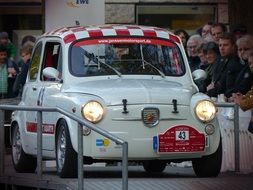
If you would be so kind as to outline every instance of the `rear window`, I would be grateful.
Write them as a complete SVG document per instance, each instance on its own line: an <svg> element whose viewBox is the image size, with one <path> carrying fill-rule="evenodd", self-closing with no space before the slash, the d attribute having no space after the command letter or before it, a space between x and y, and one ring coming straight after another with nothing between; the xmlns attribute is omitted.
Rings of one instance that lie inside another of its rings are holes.
<svg viewBox="0 0 253 190"><path fill-rule="evenodd" d="M70 72L76 76L83 76L114 75L118 74L129 75L153 75L176 76L180 76L184 74L185 68L183 60L179 49L176 44L170 41L157 39L135 38L120 38L109 38L86 40L79 41L73 44L70 51Z"/></svg>

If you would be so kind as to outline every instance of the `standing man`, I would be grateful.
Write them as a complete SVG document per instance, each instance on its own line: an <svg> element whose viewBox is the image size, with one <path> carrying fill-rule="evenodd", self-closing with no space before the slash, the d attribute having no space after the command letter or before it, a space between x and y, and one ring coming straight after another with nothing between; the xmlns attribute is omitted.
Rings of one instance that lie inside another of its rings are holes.
<svg viewBox="0 0 253 190"><path fill-rule="evenodd" d="M244 95L241 93L234 93L233 95L233 99L235 103L239 104L240 108L244 111L251 109L253 109L253 85L252 83L251 89L252 90L250 90ZM253 73L253 51L250 51L249 55L248 56L248 65L252 73ZM251 121L253 122L253 117L251 117Z"/></svg>
<svg viewBox="0 0 253 190"><path fill-rule="evenodd" d="M220 36L219 43L219 49L221 57L221 59L219 63L217 63L217 67L215 68L212 82L207 87L207 94L211 97L217 97L219 93L220 94L224 94L227 90L233 87L237 75L241 69L242 68L242 64L240 64L240 60L236 54L236 40L235 36L231 33L224 33Z"/></svg>
<svg viewBox="0 0 253 190"><path fill-rule="evenodd" d="M219 44L219 40L221 36L224 32L227 32L227 30L226 26L222 23L215 23L217 24L213 24L211 28L211 34L213 39L215 43Z"/></svg>
<svg viewBox="0 0 253 190"><path fill-rule="evenodd" d="M238 55L240 59L240 65L243 67L239 70L233 71L239 74L235 74L236 76L234 83L234 84L232 87L228 88L225 94L226 97L231 97L231 102L232 100L232 93L240 93L245 94L249 89L250 91L251 86L253 83L253 74L251 71L247 62L248 62L248 58L249 52L253 50L253 36L251 35L245 35L236 40ZM231 79L227 79L229 80L233 80L233 78Z"/></svg>
<svg viewBox="0 0 253 190"><path fill-rule="evenodd" d="M200 59L198 55L198 50L197 52L198 47L200 47L203 42L204 42L201 36L197 34L191 36L190 37L187 42L187 49L188 61L190 66L191 72L196 71L194 70L200 69L201 60Z"/></svg>
<svg viewBox="0 0 253 190"><path fill-rule="evenodd" d="M0 45L2 45L6 46L7 52L8 59L9 58L13 61L15 60L16 54L17 51L15 46L13 45L9 39L9 36L7 32L0 32Z"/></svg>
<svg viewBox="0 0 253 190"><path fill-rule="evenodd" d="M10 83L14 80L17 73L17 71L14 67L14 63L7 57L7 50L6 46L0 45L0 99L7 98L11 96L12 96L12 87Z"/></svg>
<svg viewBox="0 0 253 190"><path fill-rule="evenodd" d="M17 76L15 81L13 85L13 89L12 89L15 94L21 94L23 87L26 81L28 71L30 64L31 54L32 56L33 45L29 44L25 44L20 50L20 54L22 58L22 62L23 62L21 67L20 72Z"/></svg>
<svg viewBox="0 0 253 190"><path fill-rule="evenodd" d="M213 23L211 22L206 23L202 28L201 35L201 36L204 40L206 42L213 41L213 39L211 34L211 30Z"/></svg>
<svg viewBox="0 0 253 190"><path fill-rule="evenodd" d="M0 46L0 99L3 99L7 97L8 87L8 73L6 61L7 55L7 51L5 47L4 46Z"/></svg>

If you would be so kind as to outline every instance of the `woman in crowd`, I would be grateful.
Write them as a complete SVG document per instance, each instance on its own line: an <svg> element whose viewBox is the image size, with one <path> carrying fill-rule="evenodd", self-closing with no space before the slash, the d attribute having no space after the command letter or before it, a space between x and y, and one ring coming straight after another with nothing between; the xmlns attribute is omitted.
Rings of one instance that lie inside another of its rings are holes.
<svg viewBox="0 0 253 190"><path fill-rule="evenodd" d="M212 82L213 78L213 74L215 70L220 59L220 55L218 45L214 42L209 42L203 45L203 53L206 61L206 65L205 68L200 68L203 69L204 69L207 75L206 79L199 82L198 82L197 86L198 85L200 92L201 92L205 93L207 89L206 89L208 85Z"/></svg>
<svg viewBox="0 0 253 190"><path fill-rule="evenodd" d="M213 75L218 64L220 60L220 54L218 45L214 42L208 42L208 43L204 45L203 49L204 55L206 59L207 65L208 65L206 69L205 70L207 74L207 77L205 81L206 85L206 86L210 84L211 83L213 79Z"/></svg>

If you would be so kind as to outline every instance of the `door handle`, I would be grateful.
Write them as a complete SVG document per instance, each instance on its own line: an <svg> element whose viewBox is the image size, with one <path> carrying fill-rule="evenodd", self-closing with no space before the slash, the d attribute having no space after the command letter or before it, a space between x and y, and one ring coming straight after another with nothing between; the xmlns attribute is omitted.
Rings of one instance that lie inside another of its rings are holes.
<svg viewBox="0 0 253 190"><path fill-rule="evenodd" d="M35 91L38 89L36 87L32 87L32 90Z"/></svg>

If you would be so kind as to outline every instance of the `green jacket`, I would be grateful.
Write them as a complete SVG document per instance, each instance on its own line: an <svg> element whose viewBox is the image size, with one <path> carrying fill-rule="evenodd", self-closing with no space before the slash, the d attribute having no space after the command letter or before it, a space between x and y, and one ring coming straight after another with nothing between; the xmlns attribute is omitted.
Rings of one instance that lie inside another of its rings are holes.
<svg viewBox="0 0 253 190"><path fill-rule="evenodd" d="M7 45L6 45L8 57L10 58L11 57L15 59L17 51L16 48L13 43L9 42L8 43Z"/></svg>

